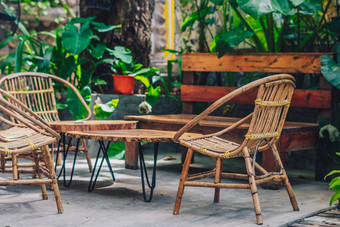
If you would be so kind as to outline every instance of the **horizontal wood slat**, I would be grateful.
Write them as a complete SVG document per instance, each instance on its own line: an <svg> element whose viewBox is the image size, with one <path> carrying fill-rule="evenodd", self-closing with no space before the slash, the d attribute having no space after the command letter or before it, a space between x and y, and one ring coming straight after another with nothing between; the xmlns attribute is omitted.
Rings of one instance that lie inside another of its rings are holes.
<svg viewBox="0 0 340 227"><path fill-rule="evenodd" d="M236 87L227 87L205 86L181 85L181 100L185 102L213 102L236 89ZM331 105L331 91L327 90L302 90L296 89L294 93L291 105L293 107L303 107L312 108L329 109ZM242 104L250 104L254 103L257 92L254 88L241 96L239 96L232 100L231 102Z"/></svg>
<svg viewBox="0 0 340 227"><path fill-rule="evenodd" d="M323 54L328 54L332 56L335 54L331 53L229 53L220 58L219 58L213 53L192 53L188 54L183 54L182 59L182 71L213 72L252 72L275 73L320 73L320 59Z"/></svg>

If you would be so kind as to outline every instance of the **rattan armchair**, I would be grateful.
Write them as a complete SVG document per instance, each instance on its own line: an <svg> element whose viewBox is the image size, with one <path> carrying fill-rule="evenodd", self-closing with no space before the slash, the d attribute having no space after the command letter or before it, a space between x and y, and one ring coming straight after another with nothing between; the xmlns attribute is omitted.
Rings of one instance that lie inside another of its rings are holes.
<svg viewBox="0 0 340 227"><path fill-rule="evenodd" d="M185 187L210 187L215 189L214 201L219 202L221 188L246 189L250 189L256 216L257 224L263 223L257 185L270 182L281 183L286 187L292 206L295 211L299 210L294 194L286 173L284 169L275 143L279 137L285 121L286 116L295 87L294 81L294 77L284 74L280 74L257 80L237 89L223 97L214 103L203 112L178 131L174 138L182 145L188 148L187 154L182 171L178 189L177 196L173 213L178 214ZM216 133L201 136L194 138L181 138L182 134L188 131L216 109L239 95L247 95L247 91L258 88L254 110L251 114L240 120L231 126ZM194 151L212 157L216 162L216 168L211 171L193 175L188 174L189 168ZM256 160L257 151L272 150L274 157L280 170L277 172L271 172L264 169ZM247 172L246 174L238 173L227 173L222 171L222 161L225 159L235 158L236 157L243 157ZM224 139L222 136L244 124L248 124L249 128L242 143L238 143ZM221 183L221 178L236 178L248 180L248 183ZM214 182L209 182L196 181L208 177L214 177Z"/></svg>
<svg viewBox="0 0 340 227"><path fill-rule="evenodd" d="M83 105L87 112L87 116L84 120L89 120L92 115L91 111L81 95L73 85L67 81L59 77L52 75L43 73L31 72L25 72L21 73L16 73L8 75L0 79L0 86L31 109L35 113L46 121L49 122L57 122L63 124L59 117L57 107L55 95L55 91L53 87L54 82L60 83L68 88L72 89L75 94ZM86 141L82 138L78 151L84 152L85 156L87 160L90 172L92 172L92 166L90 156L86 145ZM61 139L62 143L57 147L63 146L65 151L65 138L64 133L61 133L62 138ZM69 151L75 151L75 146L71 146Z"/></svg>
<svg viewBox="0 0 340 227"><path fill-rule="evenodd" d="M52 185L57 205L58 213L62 213L63 211L58 185L52 159L49 150L49 145L56 143L60 138L59 134L51 129L47 123L22 103L8 93L0 89L0 111L5 114L16 120L17 124L10 121L3 117L0 117L0 120L10 128L0 131L0 149L1 161L4 165L0 168L5 172L4 156L11 156L12 162L11 171L13 179L0 181L0 186L15 186L36 184L41 185L42 197L45 201L47 198L46 184ZM38 174L38 179L19 179L20 166L18 163L18 155L28 155L33 156L35 172Z"/></svg>

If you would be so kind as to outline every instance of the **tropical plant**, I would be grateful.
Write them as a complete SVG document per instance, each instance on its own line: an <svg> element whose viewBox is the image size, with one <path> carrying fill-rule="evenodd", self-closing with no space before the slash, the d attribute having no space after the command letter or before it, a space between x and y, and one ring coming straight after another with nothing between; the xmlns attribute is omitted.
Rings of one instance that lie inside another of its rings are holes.
<svg viewBox="0 0 340 227"><path fill-rule="evenodd" d="M325 51L329 51L335 43L333 34L328 35L326 28L328 28L326 15L328 12L330 4L332 0L326 0L322 1L316 0L285 0L281 1L271 0L267 1L243 0L229 0L230 7L245 27L247 31L251 31L254 35L250 39L256 50L260 52L303 51L310 51L312 46L320 46ZM339 26L340 21L336 19L333 23ZM328 42L329 46L326 45Z"/></svg>
<svg viewBox="0 0 340 227"><path fill-rule="evenodd" d="M332 19L327 16L332 0L284 0L280 1L272 0L265 1L249 0L212 0L208 1L198 0L182 0L181 3L185 6L191 5L195 9L185 19L181 28L181 32L197 30L199 35L198 41L200 45L208 46L206 34L209 34L212 41L209 47L210 52L216 52L219 57L228 52L232 52L241 43L245 43L247 48L252 47L258 52L309 51L313 48L319 51L330 51L339 38L340 22L339 18ZM221 25L215 29L217 34L212 33L209 27L219 23ZM222 24L218 20L218 14L222 14ZM205 48L197 48L200 53Z"/></svg>
<svg viewBox="0 0 340 227"><path fill-rule="evenodd" d="M34 71L50 73L69 81L76 86L87 102L89 102L91 93L90 85L94 83L99 83L97 79L92 77L96 69L103 64L111 64L115 60L115 56L110 54L113 52L106 46L104 42L100 42L98 36L94 35L94 29L98 32L106 32L121 27L118 25L107 25L94 21L95 16L87 18L74 18L63 27L58 29L54 32L29 33L21 23L19 25L22 34L17 34L4 40L0 44L0 49L14 41L18 42L15 52L1 58L0 72L9 74L13 72L30 71ZM54 85L58 91L62 92L67 91L67 102L69 110L76 119L82 118L83 113L82 106L74 95L71 90L67 90L59 84ZM38 35L47 35L56 39L54 44L39 42ZM106 58L103 57L105 53L112 57ZM97 45L91 45L92 41L97 41ZM103 80L99 82L105 83Z"/></svg>
<svg viewBox="0 0 340 227"><path fill-rule="evenodd" d="M135 63L133 59L132 54L130 50L122 46L115 46L113 50L110 50L110 53L116 57L114 61L113 62L111 69L115 76L116 75L125 75L129 76L134 77L134 79L141 81L147 88L150 86L150 81L149 83L148 77L156 75L159 75L159 69L158 69L154 67L143 67L143 65L138 63Z"/></svg>
<svg viewBox="0 0 340 227"><path fill-rule="evenodd" d="M96 118L99 119L105 119L111 116L114 111L116 108L119 102L119 99L113 99L110 101L106 103L103 103L99 97L98 98L95 102L95 104L93 108L93 112Z"/></svg>
<svg viewBox="0 0 340 227"><path fill-rule="evenodd" d="M115 46L113 50L110 50L110 53L116 57L112 64L112 68L111 66L112 72L116 75L123 75L130 76L139 81L147 88L146 101L149 105L142 104L140 107L141 112L145 111L147 113L151 112L151 108L147 105L152 106L157 103L160 97L161 93L161 87L159 86L154 87L150 82L149 77L160 77L160 72L158 68L152 67L143 67L143 64L135 63L133 59L132 54L130 50L122 46Z"/></svg>

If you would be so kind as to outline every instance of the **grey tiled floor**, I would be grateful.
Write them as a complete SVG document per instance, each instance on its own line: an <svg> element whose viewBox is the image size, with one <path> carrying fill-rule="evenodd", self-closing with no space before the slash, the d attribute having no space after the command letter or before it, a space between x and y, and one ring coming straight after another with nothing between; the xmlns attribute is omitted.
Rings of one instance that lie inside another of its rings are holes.
<svg viewBox="0 0 340 227"><path fill-rule="evenodd" d="M180 214L176 216L172 214L181 169L180 154L171 150L174 146L166 147L161 145L157 171L157 183L153 200L149 203L145 203L142 198L142 194L139 170L128 170L124 168L124 161L111 159L111 163L115 172L116 182L112 181L108 169L104 166L97 183L96 187L92 193L86 192L90 175L84 157L78 159L74 180L70 188L64 188L60 180L60 187L63 205L65 210L63 214L57 214L53 193L49 189L49 200L45 201L41 200L40 186L4 187L0 187L0 226L127 226L255 226L255 216L251 196L249 190L222 189L220 203L213 203L213 189L201 188L185 188ZM300 207L300 211L294 212L291 206L286 191L282 186L279 190L265 190L259 187L259 193L264 221L264 226L280 226L327 207L332 191L328 190L328 184L324 182L318 182L311 180L308 171L289 171L292 185ZM197 156L192 171L199 171L208 167L209 158ZM225 163L224 168L238 169L236 162ZM161 160L170 154L175 156L177 160ZM151 155L146 156L148 166L152 166Z"/></svg>

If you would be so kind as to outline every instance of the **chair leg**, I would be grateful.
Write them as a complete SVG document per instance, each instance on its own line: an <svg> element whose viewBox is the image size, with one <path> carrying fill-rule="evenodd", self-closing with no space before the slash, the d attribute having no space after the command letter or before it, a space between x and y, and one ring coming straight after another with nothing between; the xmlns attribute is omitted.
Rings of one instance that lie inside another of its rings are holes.
<svg viewBox="0 0 340 227"><path fill-rule="evenodd" d="M275 144L273 144L273 148L275 151L277 155L279 164L282 166L282 172L284 176L284 180L281 182L285 185L289 198L294 211L299 211L299 209L297 201L295 196L291 185L289 181L289 179L283 166L278 150Z"/></svg>
<svg viewBox="0 0 340 227"><path fill-rule="evenodd" d="M0 163L0 167L3 172L5 170L6 156L5 154L0 154L0 160L1 158Z"/></svg>
<svg viewBox="0 0 340 227"><path fill-rule="evenodd" d="M247 148L245 147L243 150L243 154L245 161L247 171L249 182L250 187L253 200L254 208L256 216L257 224L263 224L263 220L261 212L261 208L258 193L257 186L255 180L255 174L250 161L250 156Z"/></svg>
<svg viewBox="0 0 340 227"><path fill-rule="evenodd" d="M91 161L90 153L89 155L88 148L86 142L86 141L83 137L81 140L82 147L84 148L84 151L83 151L87 160L88 166L89 166L89 170L92 174L93 169Z"/></svg>
<svg viewBox="0 0 340 227"><path fill-rule="evenodd" d="M185 161L183 167L179 184L177 193L176 200L173 213L175 215L179 213L179 211L183 194L184 192L184 184L187 178L188 174L188 172L191 161L193 155L193 151L192 149L188 149Z"/></svg>
<svg viewBox="0 0 340 227"><path fill-rule="evenodd" d="M18 180L19 179L18 170L17 164L18 162L17 156L16 154L12 154L12 170L13 178L14 180Z"/></svg>
<svg viewBox="0 0 340 227"><path fill-rule="evenodd" d="M221 181L222 164L222 160L221 158L217 158L216 163L215 176L214 181L215 185L216 183L220 183ZM219 202L220 194L220 188L215 188L214 201L215 202Z"/></svg>
<svg viewBox="0 0 340 227"><path fill-rule="evenodd" d="M38 151L37 150L33 150L32 153L33 153L33 157L35 165L35 171L38 175L39 180L40 179L43 179L43 174L41 173L40 166L39 162L40 162L38 155ZM46 187L46 185L44 184L40 184L42 194L42 198L43 200L47 200L48 198Z"/></svg>
<svg viewBox="0 0 340 227"><path fill-rule="evenodd" d="M52 180L52 184L56 202L58 211L58 213L62 213L64 211L61 200L60 193L56 176L54 168L53 161L49 152L49 149L47 145L41 148L43 155L44 157L45 155L46 164L50 172L50 179Z"/></svg>

